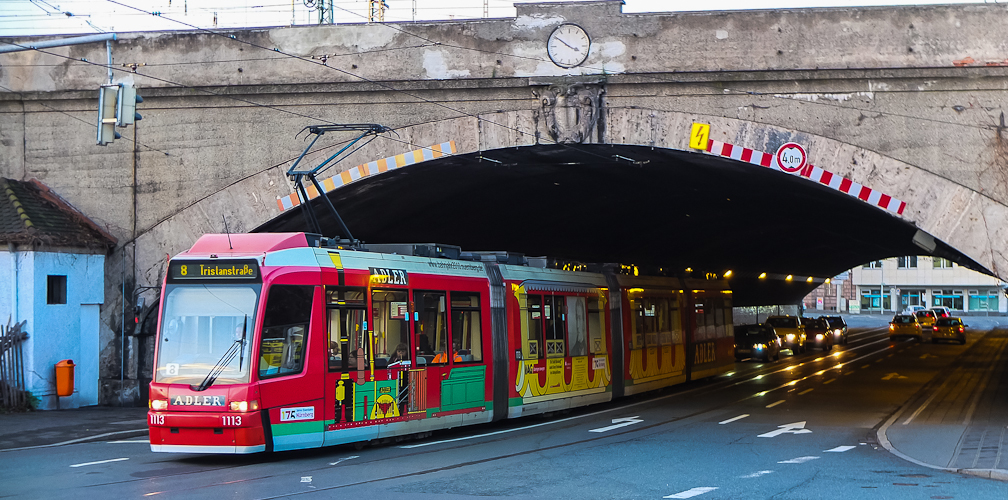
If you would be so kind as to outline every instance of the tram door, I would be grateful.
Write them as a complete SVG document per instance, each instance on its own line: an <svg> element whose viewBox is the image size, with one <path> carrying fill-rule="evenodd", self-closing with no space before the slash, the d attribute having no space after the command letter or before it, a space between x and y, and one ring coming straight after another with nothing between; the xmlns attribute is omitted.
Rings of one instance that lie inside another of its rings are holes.
<svg viewBox="0 0 1008 500"><path fill-rule="evenodd" d="M321 305L321 288L317 286L274 284L268 290L260 339L258 373L261 408L268 413L268 420L271 427L269 434L273 436L273 449L277 451L318 446L322 444L323 419L322 402L323 371L319 368L324 359L320 343L314 340L322 331L323 319Z"/></svg>
<svg viewBox="0 0 1008 500"><path fill-rule="evenodd" d="M412 395L409 412L426 412L428 408L439 408L441 404L441 394L442 382L450 376L449 357L453 356L450 351L451 346L449 335L447 304L448 297L446 291L422 291L418 290L413 292L415 312L414 311L416 342L414 349L416 361L415 369L412 373L413 378Z"/></svg>
<svg viewBox="0 0 1008 500"><path fill-rule="evenodd" d="M363 413L359 411L355 413L355 389L365 383L366 369L368 365L367 342L366 288L360 287L347 287L325 286L326 312L326 339L328 360L325 377L325 420L333 423L326 430L333 430L338 427L356 421ZM327 437L325 445L335 444Z"/></svg>

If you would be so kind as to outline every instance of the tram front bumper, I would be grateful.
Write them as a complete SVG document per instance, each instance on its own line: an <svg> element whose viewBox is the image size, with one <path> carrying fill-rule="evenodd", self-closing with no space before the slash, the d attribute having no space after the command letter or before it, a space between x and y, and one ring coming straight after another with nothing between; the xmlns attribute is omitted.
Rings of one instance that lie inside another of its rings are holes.
<svg viewBox="0 0 1008 500"><path fill-rule="evenodd" d="M149 435L151 450L156 452L240 454L261 452L266 450L265 436L259 411L242 413L222 412L188 412L158 411L150 410L148 414Z"/></svg>

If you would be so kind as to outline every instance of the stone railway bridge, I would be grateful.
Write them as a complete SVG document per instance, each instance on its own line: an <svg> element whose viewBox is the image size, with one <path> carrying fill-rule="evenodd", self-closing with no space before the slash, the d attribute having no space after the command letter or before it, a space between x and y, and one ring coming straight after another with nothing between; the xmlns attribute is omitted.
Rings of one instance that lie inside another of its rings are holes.
<svg viewBox="0 0 1008 500"><path fill-rule="evenodd" d="M331 193L358 237L374 242L430 236L471 249L509 249L569 257L621 258L650 265L691 266L694 258L713 270L732 254L749 253L736 269L827 277L853 265L886 256L932 253L1008 279L1008 158L1003 111L1008 97L1008 9L1000 5L814 9L623 15L620 0L578 2L517 4L517 18L425 23L336 25L209 32L120 33L112 47L114 82L134 82L145 101L137 107L144 118L108 147L94 145L98 86L107 82L106 47L96 43L0 55L0 176L18 179L38 178L117 237L121 245L107 261L106 302L102 309L102 373L108 394L137 392L136 380L118 384L120 359L131 359L128 373L136 379L137 341L119 352L122 304L160 284L168 256L186 249L202 233L230 231L295 228L298 214L282 213L276 201L294 192L285 173L304 147L304 126L326 123L378 123L396 130L367 143L322 178L370 162L451 141L455 154L363 179ZM710 140L771 154L788 141L804 146L809 164L906 203L899 215L813 182L690 148L693 123L708 124ZM588 59L568 69L553 63L546 49L552 30L568 22L582 27L591 38ZM337 136L305 161L320 161L349 136ZM509 219L508 232L472 229ZM601 250L580 255L564 240ZM451 218L417 214L447 210ZM802 296L803 289L767 298Z"/></svg>

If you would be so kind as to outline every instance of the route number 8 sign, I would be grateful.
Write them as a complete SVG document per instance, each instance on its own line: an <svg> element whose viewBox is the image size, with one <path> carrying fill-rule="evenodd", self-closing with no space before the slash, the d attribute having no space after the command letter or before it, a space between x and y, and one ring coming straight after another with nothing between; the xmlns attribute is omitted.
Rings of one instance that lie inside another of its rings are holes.
<svg viewBox="0 0 1008 500"><path fill-rule="evenodd" d="M801 145L789 142L782 145L777 151L775 157L778 165L781 170L790 173L794 173L799 171L805 167L807 162L807 156L805 151Z"/></svg>

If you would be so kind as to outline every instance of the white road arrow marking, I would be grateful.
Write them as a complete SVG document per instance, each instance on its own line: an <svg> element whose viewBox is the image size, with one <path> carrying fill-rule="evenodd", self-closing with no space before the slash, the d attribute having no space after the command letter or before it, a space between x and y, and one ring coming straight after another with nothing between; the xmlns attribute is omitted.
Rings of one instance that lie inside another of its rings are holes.
<svg viewBox="0 0 1008 500"><path fill-rule="evenodd" d="M769 438L775 437L786 433L798 434L811 433L812 431L804 428L807 421L800 421L802 422L797 422L778 426L779 429L759 435L756 437Z"/></svg>
<svg viewBox="0 0 1008 500"><path fill-rule="evenodd" d="M793 459L782 461L776 463L783 464L799 464L820 458L816 456L805 456L803 457L798 457Z"/></svg>
<svg viewBox="0 0 1008 500"><path fill-rule="evenodd" d="M628 417L612 419L613 425L601 428L593 429L589 430L589 432L594 432L599 433L608 431L642 422L644 421L639 419L637 415L632 417Z"/></svg>
<svg viewBox="0 0 1008 500"><path fill-rule="evenodd" d="M742 476L739 477L741 478L753 478L760 477L760 476L772 473L774 471L768 470L762 470L764 471L759 471L748 475Z"/></svg>
<svg viewBox="0 0 1008 500"><path fill-rule="evenodd" d="M350 460L352 459L359 458L359 456L348 456L350 457L346 457L338 459L337 460L337 461L329 463L330 466L334 466L344 461Z"/></svg>
<svg viewBox="0 0 1008 500"><path fill-rule="evenodd" d="M311 483L312 481L312 476L305 476L301 477L301 483Z"/></svg>
<svg viewBox="0 0 1008 500"><path fill-rule="evenodd" d="M662 498L679 499L685 499L690 498L718 489L717 487L695 487L695 488L671 495Z"/></svg>
<svg viewBox="0 0 1008 500"><path fill-rule="evenodd" d="M825 452L830 452L841 453L855 448L855 446L851 446L847 445L848 446L839 446L832 449L826 450L823 451Z"/></svg>
<svg viewBox="0 0 1008 500"><path fill-rule="evenodd" d="M937 358L938 356L927 353L926 353L921 356L920 355L920 359L926 359L929 357L933 357Z"/></svg>
<svg viewBox="0 0 1008 500"><path fill-rule="evenodd" d="M720 425L728 424L729 423L746 418L747 417L751 415L747 414L743 414L738 416L719 422Z"/></svg>
<svg viewBox="0 0 1008 500"><path fill-rule="evenodd" d="M892 372L882 377L882 380L903 379L909 378L908 377L900 375L896 372Z"/></svg>

